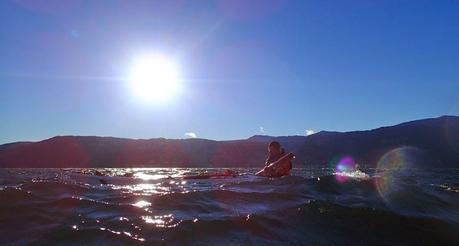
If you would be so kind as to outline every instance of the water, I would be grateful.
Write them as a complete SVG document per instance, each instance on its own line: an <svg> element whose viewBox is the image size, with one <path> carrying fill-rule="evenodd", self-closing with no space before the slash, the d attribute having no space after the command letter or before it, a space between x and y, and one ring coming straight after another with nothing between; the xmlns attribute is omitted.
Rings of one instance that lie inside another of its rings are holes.
<svg viewBox="0 0 459 246"><path fill-rule="evenodd" d="M174 245L203 244L301 244L351 244L355 245L374 244L416 244L459 245L459 169L407 170L363 170L371 177L367 179L356 179L334 176L332 169L294 169L292 176L275 179L264 178L251 175L256 170L236 169L241 175L235 178L203 179L183 179L183 175L194 175L206 171L215 173L220 169L157 168L153 169L0 169L0 244L22 245L26 244L44 245L59 244L82 245L170 244Z"/></svg>

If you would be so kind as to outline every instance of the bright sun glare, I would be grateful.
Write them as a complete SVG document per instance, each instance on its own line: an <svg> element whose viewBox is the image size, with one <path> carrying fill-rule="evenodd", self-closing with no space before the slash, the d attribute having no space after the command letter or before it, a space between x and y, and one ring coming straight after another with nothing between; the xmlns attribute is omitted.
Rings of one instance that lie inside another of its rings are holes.
<svg viewBox="0 0 459 246"><path fill-rule="evenodd" d="M161 101L169 98L176 92L177 88L178 78L176 68L174 64L164 57L153 55L145 56L135 62L131 71L129 80L132 88L136 96L147 101Z"/></svg>

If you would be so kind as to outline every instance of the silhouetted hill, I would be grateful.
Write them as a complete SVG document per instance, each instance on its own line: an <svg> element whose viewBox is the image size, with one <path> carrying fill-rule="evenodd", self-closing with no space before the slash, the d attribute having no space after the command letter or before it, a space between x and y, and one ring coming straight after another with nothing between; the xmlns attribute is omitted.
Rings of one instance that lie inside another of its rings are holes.
<svg viewBox="0 0 459 246"><path fill-rule="evenodd" d="M324 131L308 136L293 136L277 137L256 135L246 140L220 141L201 139L129 139L106 137L84 136L60 136L38 142L22 142L0 145L0 167L153 167L162 166L185 167L216 167L233 166L246 167L250 166L261 167L266 156L266 144L270 141L279 141L286 150L294 151L296 155L295 166L311 165L328 166L332 162L344 156L352 156L357 162L372 166L375 166L380 158L389 151L405 146L413 147L416 151L407 154L415 155L417 165L435 167L459 167L459 116L445 116L437 118L412 121L393 126L364 131L343 132L330 132Z"/></svg>
<svg viewBox="0 0 459 246"><path fill-rule="evenodd" d="M0 148L0 167L144 167L167 166L181 167L196 166L209 167L232 166L247 166L259 164L265 157L265 144L245 140L235 141L217 141L201 139L160 139L138 140L106 137L74 136L60 136L38 142L23 144L10 144L5 148Z"/></svg>

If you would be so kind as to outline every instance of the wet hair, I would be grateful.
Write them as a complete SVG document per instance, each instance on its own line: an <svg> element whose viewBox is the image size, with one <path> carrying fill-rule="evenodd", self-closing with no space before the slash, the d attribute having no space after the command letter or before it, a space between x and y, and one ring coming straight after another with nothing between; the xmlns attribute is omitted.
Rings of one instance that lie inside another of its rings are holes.
<svg viewBox="0 0 459 246"><path fill-rule="evenodd" d="M280 143L276 141L272 141L269 143L269 147L271 147L271 146L277 149L280 149L281 147Z"/></svg>

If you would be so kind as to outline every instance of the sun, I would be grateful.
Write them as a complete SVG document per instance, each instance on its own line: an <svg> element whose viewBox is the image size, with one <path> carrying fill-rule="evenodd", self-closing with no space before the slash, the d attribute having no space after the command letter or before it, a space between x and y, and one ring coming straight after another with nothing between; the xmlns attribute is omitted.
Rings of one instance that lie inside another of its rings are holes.
<svg viewBox="0 0 459 246"><path fill-rule="evenodd" d="M148 101L162 101L171 98L176 93L178 84L178 77L176 67L174 63L162 56L156 55L147 55L135 61L130 71L129 82L136 97Z"/></svg>

